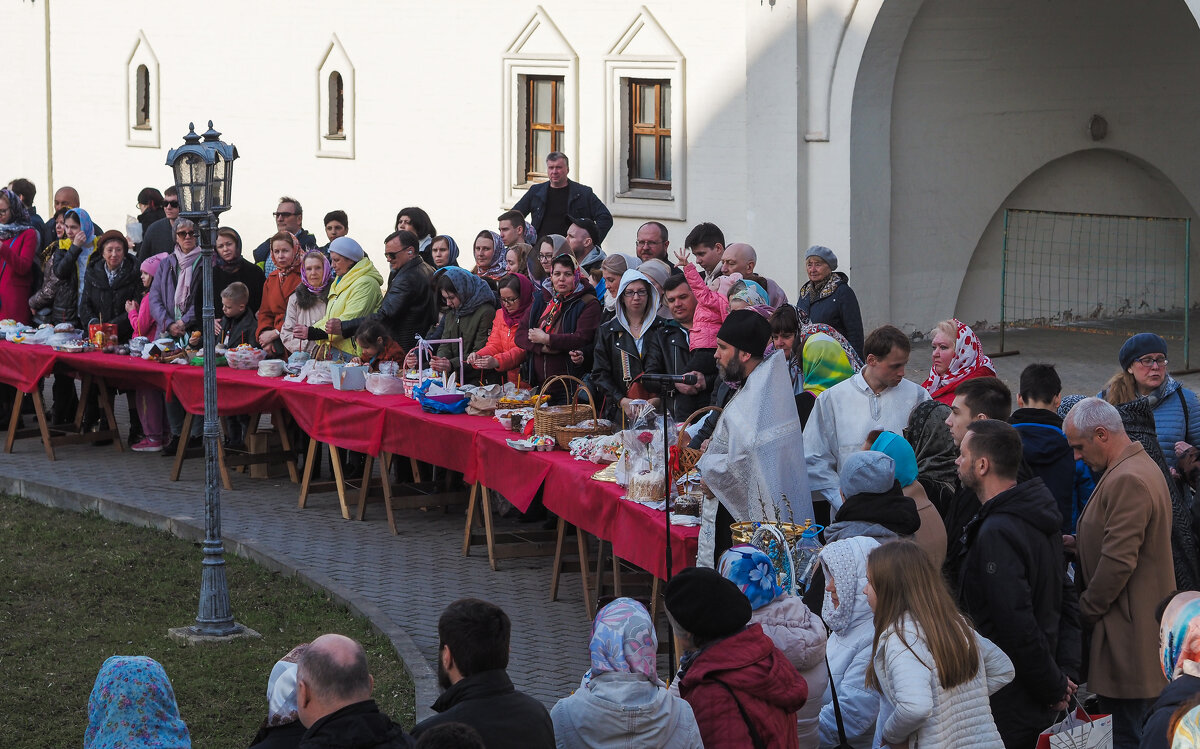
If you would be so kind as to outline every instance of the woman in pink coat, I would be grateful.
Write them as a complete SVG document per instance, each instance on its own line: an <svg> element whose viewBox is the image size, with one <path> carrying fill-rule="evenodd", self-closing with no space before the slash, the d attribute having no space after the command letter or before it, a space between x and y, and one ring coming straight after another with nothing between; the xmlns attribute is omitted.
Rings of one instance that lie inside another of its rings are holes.
<svg viewBox="0 0 1200 749"><path fill-rule="evenodd" d="M28 324L31 318L28 300L31 296L32 270L38 244L36 231L32 226L28 212L21 199L8 189L0 189L0 318L9 319Z"/></svg>

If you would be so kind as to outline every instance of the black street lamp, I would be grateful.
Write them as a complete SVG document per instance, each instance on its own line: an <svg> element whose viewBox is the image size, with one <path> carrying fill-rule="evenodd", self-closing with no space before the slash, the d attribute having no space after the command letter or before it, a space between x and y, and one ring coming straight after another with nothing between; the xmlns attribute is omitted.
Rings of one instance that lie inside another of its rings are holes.
<svg viewBox="0 0 1200 749"><path fill-rule="evenodd" d="M196 134L192 123L181 147L169 150L166 164L172 167L180 206L180 216L194 221L199 229L203 301L201 325L204 357L205 538L203 544L202 581L198 614L189 634L203 637L227 637L242 634L245 629L232 619L221 536L220 499L217 458L219 433L216 388L212 261L219 224L218 215L229 209L234 160L238 158L237 147L223 142L209 120L207 131L201 136ZM179 448L184 450L188 436L182 435Z"/></svg>

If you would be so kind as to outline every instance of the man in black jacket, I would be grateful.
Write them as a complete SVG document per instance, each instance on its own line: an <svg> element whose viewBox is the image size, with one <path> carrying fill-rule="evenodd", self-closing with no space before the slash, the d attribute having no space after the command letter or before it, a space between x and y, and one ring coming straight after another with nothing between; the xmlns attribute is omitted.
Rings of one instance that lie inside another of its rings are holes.
<svg viewBox="0 0 1200 749"><path fill-rule="evenodd" d="M675 420L680 423L700 408L711 405L712 394L717 378L715 359L709 349L702 350L707 354L698 357L690 348L689 342L697 301L682 274L670 276L664 285L664 301L673 319L660 321L656 336L648 342L647 371L678 375L693 374L698 378L695 385L680 384L661 386L660 391L671 387L675 392L670 402Z"/></svg>
<svg viewBox="0 0 1200 749"><path fill-rule="evenodd" d="M610 212L591 188L568 179L569 163L567 156L555 150L546 156L547 181L531 185L527 192L512 208L528 216L539 237L549 234L566 235L571 223L569 216L592 219L596 223L598 231L597 245L602 243L613 225L613 219Z"/></svg>
<svg viewBox="0 0 1200 749"><path fill-rule="evenodd" d="M537 700L515 689L506 672L509 657L510 619L498 606L481 600L465 598L451 603L443 612L438 620L439 646L438 681L444 690L432 707L438 714L417 724L413 730L414 738L436 726L452 722L463 723L475 729L489 749L555 749L555 740L553 726L548 712Z"/></svg>
<svg viewBox="0 0 1200 749"><path fill-rule="evenodd" d="M273 214L278 232L289 232L295 236L300 245L302 253L317 248L317 241L314 235L303 228L303 208L297 199L284 195L280 199L277 209ZM271 242L269 237L261 243L253 252L254 262L262 267L266 276L276 269L271 256Z"/></svg>
<svg viewBox="0 0 1200 749"><path fill-rule="evenodd" d="M1008 419L1021 435L1024 460L1035 475L1042 479L1055 499L1062 518L1061 532L1065 535L1073 534L1073 516L1076 475L1076 461L1062 429L1062 420L1057 413L1061 395L1061 381L1053 365L1036 363L1027 366L1021 373L1017 403L1019 408Z"/></svg>
<svg viewBox="0 0 1200 749"><path fill-rule="evenodd" d="M995 419L971 422L961 444L957 462L960 481L975 493L983 508L968 526L957 588L959 604L981 635L991 640L1014 662L1015 679L990 697L993 716L1007 749L1026 749L1036 744L1039 733L1054 722L1056 713L1064 709L1077 687L1069 675L1077 676L1081 658L1077 597L1066 572L1060 529L1061 518L1054 499L1039 477L1018 484L1017 475L1022 453L1021 438L1013 427Z"/></svg>
<svg viewBox="0 0 1200 749"><path fill-rule="evenodd" d="M372 699L373 679L368 670L365 651L359 642L338 634L326 634L315 639L299 658L297 666L297 707L300 721L307 729L298 746L304 749L343 747L357 747L363 749L409 749L414 743L401 727L380 711Z"/></svg>
<svg viewBox="0 0 1200 749"><path fill-rule="evenodd" d="M423 262L419 254L419 241L413 232L401 230L393 233L385 240L384 255L391 269L388 286L379 311L357 318L339 321L340 335L349 338L354 336L359 326L367 321L380 321L386 325L393 340L407 352L414 348L417 335L424 336L437 319L437 303L432 281L435 269Z"/></svg>

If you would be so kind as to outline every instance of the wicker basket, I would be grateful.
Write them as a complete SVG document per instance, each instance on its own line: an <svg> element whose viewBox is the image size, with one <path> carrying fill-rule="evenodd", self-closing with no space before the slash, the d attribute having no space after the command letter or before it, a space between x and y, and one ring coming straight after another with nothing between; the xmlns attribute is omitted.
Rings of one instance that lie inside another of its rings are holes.
<svg viewBox="0 0 1200 749"><path fill-rule="evenodd" d="M570 375L561 375L553 377L546 381L540 390L534 412L535 434L553 436L559 449L569 450L569 440L579 436L590 436L608 433L607 429L598 423L590 391L582 381ZM579 385L569 404L557 406L543 405L548 399L542 398L554 383L561 382L565 392L570 395L567 381L573 381ZM587 428L569 428L590 418L595 426ZM579 392L586 392L588 402L584 404L579 403Z"/></svg>
<svg viewBox="0 0 1200 749"><path fill-rule="evenodd" d="M676 444L678 448L680 470L678 475L686 474L693 470L703 454L702 450L687 446L683 439L685 430L696 422L698 418L710 412L722 413L722 408L714 406L707 406L694 411L683 423L679 425Z"/></svg>
<svg viewBox="0 0 1200 749"><path fill-rule="evenodd" d="M764 523L760 521L742 521L731 524L731 532L733 544L738 545L750 543L756 530L763 525L773 525L783 532L788 544L794 546L808 526L794 523Z"/></svg>

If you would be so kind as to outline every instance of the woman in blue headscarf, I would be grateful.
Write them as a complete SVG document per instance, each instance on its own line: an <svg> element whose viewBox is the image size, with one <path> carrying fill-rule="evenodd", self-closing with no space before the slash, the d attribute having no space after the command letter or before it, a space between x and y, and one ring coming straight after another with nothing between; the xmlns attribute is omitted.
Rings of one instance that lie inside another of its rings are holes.
<svg viewBox="0 0 1200 749"><path fill-rule="evenodd" d="M428 336L440 339L462 339L462 354L478 351L487 343L496 311L495 293L485 280L461 268L452 266L440 269L434 274L433 281L447 310L442 318L440 334ZM481 371L459 360L460 349L457 343L438 345L432 358L427 359L434 370L442 373L459 372L459 382L499 382L496 371ZM406 355L405 366L411 368L417 366L417 353L414 349Z"/></svg>
<svg viewBox="0 0 1200 749"><path fill-rule="evenodd" d="M75 285L77 301L82 295L83 285L88 260L95 249L95 233L94 226L89 214L83 208L76 208L68 211L65 216L66 237L71 240L70 247L56 263L54 270L57 277L62 280L71 279Z"/></svg>
<svg viewBox="0 0 1200 749"><path fill-rule="evenodd" d="M507 274L506 263L506 248L499 234L489 230L483 230L476 236L473 247L476 275L494 281Z"/></svg>
<svg viewBox="0 0 1200 749"><path fill-rule="evenodd" d="M430 253L434 267L438 269L451 266L459 267L458 258L461 251L455 240L450 235L439 235L432 238L430 245Z"/></svg>
<svg viewBox="0 0 1200 749"><path fill-rule="evenodd" d="M159 747L163 749L191 749L189 732L180 715L171 683L161 665L153 659L142 656L117 656L109 657L100 669L88 702L88 725L84 740L84 749L116 749L124 747Z"/></svg>

